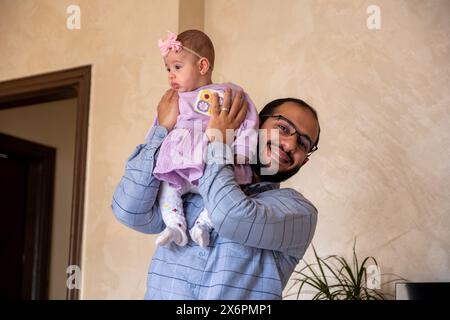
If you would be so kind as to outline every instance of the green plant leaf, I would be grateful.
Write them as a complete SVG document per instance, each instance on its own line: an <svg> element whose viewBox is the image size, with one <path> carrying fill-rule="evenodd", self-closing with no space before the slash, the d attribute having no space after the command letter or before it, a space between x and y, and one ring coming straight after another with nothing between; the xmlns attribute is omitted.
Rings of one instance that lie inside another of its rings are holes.
<svg viewBox="0 0 450 320"><path fill-rule="evenodd" d="M361 263L356 252L356 238L353 247L351 265L343 256L331 255L325 258L321 258L313 245L314 259L314 263L309 263L304 259L305 265L299 270L293 272L294 278L292 279L293 283L288 290L288 292L298 285L297 296L298 300L301 293L310 288L314 293L313 300L321 300L325 299L332 300L356 299L361 300L374 300L383 299L389 295L377 290L367 288L368 274L367 276L367 266L371 261L378 266L378 262L374 257L370 256L364 258ZM397 278L387 282L381 284L383 285L396 281L405 279L401 278Z"/></svg>

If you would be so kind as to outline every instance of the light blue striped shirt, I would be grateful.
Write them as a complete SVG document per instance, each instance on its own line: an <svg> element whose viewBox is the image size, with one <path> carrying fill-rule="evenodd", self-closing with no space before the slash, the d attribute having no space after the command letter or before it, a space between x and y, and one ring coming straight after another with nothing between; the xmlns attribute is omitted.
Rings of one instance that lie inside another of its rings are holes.
<svg viewBox="0 0 450 320"><path fill-rule="evenodd" d="M317 209L297 191L289 188L279 188L279 184L265 182L253 184L242 189L235 181L232 166L225 164L227 155L223 153L224 144L216 142L208 144L207 153L207 164L199 185L199 194L188 194L184 196L184 209L189 229L205 205L209 213L214 229L211 234L211 241L207 248L200 247L190 239L186 247L180 247L174 244L157 248L149 267L145 299L259 299L281 299L283 289L297 264L304 254L313 236L317 221ZM165 227L161 214L157 198L160 183L152 174L158 153L158 149L167 134L167 130L161 126L154 126L147 137L146 143L138 146L127 161L125 173L115 191L112 204L112 209L116 217L125 225L143 233L151 234L160 233Z"/></svg>

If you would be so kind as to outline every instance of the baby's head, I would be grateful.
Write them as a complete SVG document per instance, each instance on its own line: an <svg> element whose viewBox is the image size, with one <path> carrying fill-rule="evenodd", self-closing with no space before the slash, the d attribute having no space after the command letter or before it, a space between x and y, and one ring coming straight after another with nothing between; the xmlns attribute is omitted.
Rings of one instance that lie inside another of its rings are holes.
<svg viewBox="0 0 450 320"><path fill-rule="evenodd" d="M159 41L159 45L168 73L168 79L172 89L182 92L192 91L202 86L213 83L211 79L215 55L213 45L209 37L201 31L197 30L187 30L177 36L170 32L166 41Z"/></svg>

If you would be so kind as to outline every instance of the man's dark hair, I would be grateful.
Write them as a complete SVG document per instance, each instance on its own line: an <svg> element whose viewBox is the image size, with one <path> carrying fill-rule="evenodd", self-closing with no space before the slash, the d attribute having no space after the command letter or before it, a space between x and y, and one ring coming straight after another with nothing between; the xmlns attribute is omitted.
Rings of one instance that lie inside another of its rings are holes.
<svg viewBox="0 0 450 320"><path fill-rule="evenodd" d="M272 101L265 105L263 109L260 111L259 116L260 126L267 120L266 116L275 114L278 107L287 102L291 102L296 104L300 107L308 109L314 116L317 121L319 127L318 130L318 135L317 139L311 148L318 145L320 134L320 126L317 112L314 108L304 101L300 99L294 98L281 98Z"/></svg>

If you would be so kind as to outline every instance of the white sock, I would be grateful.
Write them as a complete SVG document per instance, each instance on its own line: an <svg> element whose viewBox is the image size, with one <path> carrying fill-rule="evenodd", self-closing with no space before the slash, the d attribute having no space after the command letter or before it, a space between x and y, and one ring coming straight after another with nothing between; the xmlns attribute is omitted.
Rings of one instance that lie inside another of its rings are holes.
<svg viewBox="0 0 450 320"><path fill-rule="evenodd" d="M183 205L181 195L181 191L172 187L166 182L161 182L159 194L158 195L158 199L163 220L166 225L166 229L160 234L156 241L156 245L165 245L172 242L176 243L178 245L183 246L187 244L188 240L186 233L186 228L187 224L183 212Z"/></svg>
<svg viewBox="0 0 450 320"><path fill-rule="evenodd" d="M193 227L189 230L192 240L198 244L203 247L207 247L209 245L210 239L210 232L211 232L213 228L206 209L204 209L200 214L195 223Z"/></svg>
<svg viewBox="0 0 450 320"><path fill-rule="evenodd" d="M187 244L188 240L187 236L185 231L177 226L168 226L158 237L156 241L156 246L161 246L166 245L172 242L173 242L179 246L184 246Z"/></svg>

